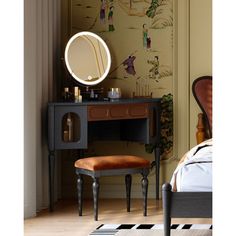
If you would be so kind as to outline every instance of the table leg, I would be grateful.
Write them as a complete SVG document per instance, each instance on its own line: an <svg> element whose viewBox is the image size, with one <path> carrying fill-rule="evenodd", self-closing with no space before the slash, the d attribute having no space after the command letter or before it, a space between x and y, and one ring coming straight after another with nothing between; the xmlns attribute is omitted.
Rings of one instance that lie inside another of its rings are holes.
<svg viewBox="0 0 236 236"><path fill-rule="evenodd" d="M49 163L49 210L52 211L54 210L54 183L55 167L55 152L53 151L49 151L48 159Z"/></svg>
<svg viewBox="0 0 236 236"><path fill-rule="evenodd" d="M160 172L160 149L161 148L157 147L155 149L155 170L156 174L155 172L156 176L156 198L158 201L159 197L159 188Z"/></svg>

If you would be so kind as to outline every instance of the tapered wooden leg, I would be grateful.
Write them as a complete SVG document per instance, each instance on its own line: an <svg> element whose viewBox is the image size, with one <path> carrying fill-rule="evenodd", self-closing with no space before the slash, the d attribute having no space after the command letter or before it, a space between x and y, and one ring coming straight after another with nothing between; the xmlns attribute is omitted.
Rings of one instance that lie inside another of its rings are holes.
<svg viewBox="0 0 236 236"><path fill-rule="evenodd" d="M167 183L162 186L162 197L163 205L164 227L164 236L170 236L171 220L170 210L171 206L171 185L168 183Z"/></svg>
<svg viewBox="0 0 236 236"><path fill-rule="evenodd" d="M159 185L160 169L160 148L158 147L156 148L155 149L155 170L156 174L155 172L156 176L155 176L156 178L156 198L158 201L159 197Z"/></svg>
<svg viewBox="0 0 236 236"><path fill-rule="evenodd" d="M94 218L96 222L98 219L98 205L99 189L99 178L94 177L93 188L93 193L94 209Z"/></svg>
<svg viewBox="0 0 236 236"><path fill-rule="evenodd" d="M82 216L82 212L83 198L83 179L81 174L76 174L78 175L77 182L78 199L78 206L79 216Z"/></svg>
<svg viewBox="0 0 236 236"><path fill-rule="evenodd" d="M127 207L127 212L130 212L130 204L131 188L132 180L132 176L128 174L128 175L125 176L126 189L126 193Z"/></svg>
<svg viewBox="0 0 236 236"><path fill-rule="evenodd" d="M143 215L146 216L147 216L147 198L148 188L148 184L147 173L143 172L145 173L142 173L143 176L142 181L142 185L143 201Z"/></svg>

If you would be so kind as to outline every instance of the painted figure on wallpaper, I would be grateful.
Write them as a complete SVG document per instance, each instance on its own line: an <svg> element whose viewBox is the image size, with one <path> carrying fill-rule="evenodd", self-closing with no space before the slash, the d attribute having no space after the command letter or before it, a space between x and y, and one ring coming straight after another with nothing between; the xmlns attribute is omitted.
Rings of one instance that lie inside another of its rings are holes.
<svg viewBox="0 0 236 236"><path fill-rule="evenodd" d="M148 29L146 28L146 24L143 24L143 47L146 48L147 48L147 43L148 33Z"/></svg>
<svg viewBox="0 0 236 236"><path fill-rule="evenodd" d="M147 39L147 49L150 49L151 47L151 38L149 36Z"/></svg>
<svg viewBox="0 0 236 236"><path fill-rule="evenodd" d="M134 56L129 56L123 63L124 66L127 66L125 69L127 73L133 75L133 77L136 73L134 66L134 60L137 58Z"/></svg>
<svg viewBox="0 0 236 236"><path fill-rule="evenodd" d="M112 70L109 72L109 76L110 75L117 70L122 66L126 66L128 67L124 69L128 69L125 71L129 74L134 74L135 76L136 72L134 66L134 60L137 58L133 55L138 52L137 51L136 49L134 52L129 55L129 57L123 60L122 61L121 63ZM126 77L124 76L124 78L128 78Z"/></svg>
<svg viewBox="0 0 236 236"><path fill-rule="evenodd" d="M154 60L148 60L147 62L152 65L152 68L149 70L150 74L150 78L156 80L158 83L159 71L159 59L157 55L156 57L155 55Z"/></svg>
<svg viewBox="0 0 236 236"><path fill-rule="evenodd" d="M108 17L109 31L111 31L111 32L115 30L113 23L113 12L114 6L111 6L109 9Z"/></svg>
<svg viewBox="0 0 236 236"><path fill-rule="evenodd" d="M146 25L147 24L143 24L143 45L144 49L150 49L151 47L151 39L148 34L148 29Z"/></svg>
<svg viewBox="0 0 236 236"><path fill-rule="evenodd" d="M104 24L105 24L106 14L107 3L106 0L101 0L100 16L100 21Z"/></svg>

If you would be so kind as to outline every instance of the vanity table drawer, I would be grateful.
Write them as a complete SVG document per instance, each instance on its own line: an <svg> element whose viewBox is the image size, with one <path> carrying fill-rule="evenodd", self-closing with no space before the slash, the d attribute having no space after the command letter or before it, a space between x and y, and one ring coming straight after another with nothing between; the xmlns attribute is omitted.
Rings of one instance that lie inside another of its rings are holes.
<svg viewBox="0 0 236 236"><path fill-rule="evenodd" d="M88 106L88 120L90 121L103 120L109 120L126 119L143 118L148 117L148 104L144 103L140 103L142 104L122 104L102 105L94 105Z"/></svg>
<svg viewBox="0 0 236 236"><path fill-rule="evenodd" d="M100 106L92 105L94 106L88 106L88 121L97 120L105 120L109 119L109 106L104 105Z"/></svg>
<svg viewBox="0 0 236 236"><path fill-rule="evenodd" d="M112 105L114 106L110 106L109 110L109 114L111 119L114 118L114 119L118 118L119 119L128 117L128 113L129 107L128 105Z"/></svg>
<svg viewBox="0 0 236 236"><path fill-rule="evenodd" d="M129 116L133 118L144 118L148 116L148 104L146 103L139 103L141 104L137 104L129 105Z"/></svg>
<svg viewBox="0 0 236 236"><path fill-rule="evenodd" d="M123 119L126 119L128 116L128 105L121 105L117 104L119 105L96 105L88 106L88 119L89 121L104 120Z"/></svg>

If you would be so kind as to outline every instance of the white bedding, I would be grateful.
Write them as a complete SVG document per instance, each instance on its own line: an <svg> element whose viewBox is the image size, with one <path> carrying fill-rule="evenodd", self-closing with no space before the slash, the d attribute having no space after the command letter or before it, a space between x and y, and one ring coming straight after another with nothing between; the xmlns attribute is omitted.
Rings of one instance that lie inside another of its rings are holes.
<svg viewBox="0 0 236 236"><path fill-rule="evenodd" d="M174 191L184 191L188 192L193 191L193 192L198 191L203 191L205 192L212 191L212 140L208 140L191 149L184 157L184 160L179 164L174 172L171 180L171 184Z"/></svg>

